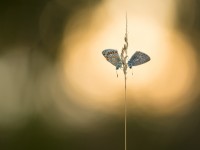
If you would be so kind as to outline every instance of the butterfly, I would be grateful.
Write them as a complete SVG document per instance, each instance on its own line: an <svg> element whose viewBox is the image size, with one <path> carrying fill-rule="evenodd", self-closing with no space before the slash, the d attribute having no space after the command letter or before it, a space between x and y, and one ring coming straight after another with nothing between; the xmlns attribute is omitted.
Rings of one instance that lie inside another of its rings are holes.
<svg viewBox="0 0 200 150"><path fill-rule="evenodd" d="M120 58L117 50L111 49L104 49L106 50L102 51L103 56L105 57L107 61L108 61L115 66L116 66L116 70L117 70L122 67L122 62Z"/></svg>
<svg viewBox="0 0 200 150"><path fill-rule="evenodd" d="M104 49L106 50L102 51L103 56L105 57L107 61L108 61L115 66L116 66L116 70L117 70L122 67L122 62L120 58L117 50L111 49ZM136 51L132 56L128 62L129 69L130 68L132 68L132 66L135 66L143 64L149 61L150 61L150 57L146 54L142 52L138 51Z"/></svg>
<svg viewBox="0 0 200 150"><path fill-rule="evenodd" d="M135 66L143 64L149 61L150 61L150 57L146 54L142 52L138 51L136 51L132 56L128 62L128 65L131 70L132 66Z"/></svg>

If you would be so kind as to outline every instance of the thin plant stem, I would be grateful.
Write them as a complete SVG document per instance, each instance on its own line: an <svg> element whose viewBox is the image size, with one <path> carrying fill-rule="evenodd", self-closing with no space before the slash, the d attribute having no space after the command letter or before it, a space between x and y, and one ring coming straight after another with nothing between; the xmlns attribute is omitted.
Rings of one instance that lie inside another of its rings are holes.
<svg viewBox="0 0 200 150"><path fill-rule="evenodd" d="M124 111L125 117L124 115L125 119L125 150L127 149L127 107L126 94L126 74L125 77L125 98L124 109L125 113Z"/></svg>
<svg viewBox="0 0 200 150"><path fill-rule="evenodd" d="M126 78L127 72L127 65L126 60L128 56L127 57L128 43L127 26L127 12L126 14L126 31L124 41L125 39L125 43L122 49L121 53L121 57L123 68L124 75L125 85L125 94L124 109L124 113L125 117L124 115L125 119L124 117L125 121L124 119L125 123L124 125L125 127L124 126L125 131L125 136L124 134L125 138L124 140L125 144L125 150L127 150L127 107L126 92L126 84L127 76Z"/></svg>

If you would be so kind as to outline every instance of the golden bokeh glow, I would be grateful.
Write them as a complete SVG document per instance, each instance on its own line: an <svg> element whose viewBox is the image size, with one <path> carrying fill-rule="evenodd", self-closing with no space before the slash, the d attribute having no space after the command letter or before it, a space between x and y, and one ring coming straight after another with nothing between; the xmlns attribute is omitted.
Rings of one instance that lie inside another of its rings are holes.
<svg viewBox="0 0 200 150"><path fill-rule="evenodd" d="M127 90L128 102L130 107L134 111L139 109L163 114L174 112L181 110L191 102L195 96L195 92L192 87L193 86L197 68L195 54L192 47L181 33L175 29L173 24L174 18L174 1L169 0L162 4L159 0L154 0L148 3L138 0L124 2L111 0L103 4L91 12L84 11L80 16L90 16L88 22L83 20L84 17L79 17L74 19L67 25L74 28L72 33L66 32L66 36L63 41L63 53L62 57L65 70L66 84L66 92L76 103L85 107L102 110L102 111L115 113L119 112L119 107L123 107L124 89L124 77L121 70L118 71L120 77L116 78L115 67L105 60L101 53L105 49L109 48L116 49L120 52L124 42L123 40L125 32L125 7L127 7L128 15L128 27L129 47L128 51L129 57L137 50L142 51L151 57L151 61L143 65L139 66L133 68L133 76L131 75L132 70L128 70Z"/></svg>

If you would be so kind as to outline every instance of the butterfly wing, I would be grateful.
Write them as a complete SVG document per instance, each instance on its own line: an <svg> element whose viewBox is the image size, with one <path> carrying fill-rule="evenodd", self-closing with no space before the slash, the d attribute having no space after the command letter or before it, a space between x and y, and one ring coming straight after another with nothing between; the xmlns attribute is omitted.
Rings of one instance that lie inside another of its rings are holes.
<svg viewBox="0 0 200 150"><path fill-rule="evenodd" d="M129 69L130 67L131 69L133 65L134 66L140 65L149 61L150 61L150 57L146 54L142 52L138 51L136 51L128 62Z"/></svg>
<svg viewBox="0 0 200 150"><path fill-rule="evenodd" d="M117 50L111 49L104 49L106 50L102 51L103 56L105 57L107 61L108 61L115 66L116 66L116 70L117 69L121 68L122 64L122 63Z"/></svg>

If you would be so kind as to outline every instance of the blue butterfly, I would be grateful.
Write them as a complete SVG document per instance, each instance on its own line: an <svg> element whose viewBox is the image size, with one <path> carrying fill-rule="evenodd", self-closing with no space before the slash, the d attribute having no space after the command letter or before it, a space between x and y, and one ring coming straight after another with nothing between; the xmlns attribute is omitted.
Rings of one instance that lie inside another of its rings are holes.
<svg viewBox="0 0 200 150"><path fill-rule="evenodd" d="M149 61L150 61L150 57L146 54L142 52L138 51L136 51L132 56L128 62L129 69L130 68L132 68L132 66L135 66L143 64Z"/></svg>
<svg viewBox="0 0 200 150"><path fill-rule="evenodd" d="M116 66L116 70L117 70L122 67L122 62L120 58L117 50L111 49L107 49L103 51L102 52L103 56L105 57L107 61L108 61L115 66ZM132 56L128 62L129 69L130 68L132 68L132 66L135 66L143 64L149 61L150 61L150 57L146 54L142 52L138 51L136 51Z"/></svg>
<svg viewBox="0 0 200 150"><path fill-rule="evenodd" d="M103 56L105 57L107 61L108 61L115 66L116 66L116 70L117 70L122 67L122 62L120 58L117 50L111 49L107 49L103 51L102 52Z"/></svg>

